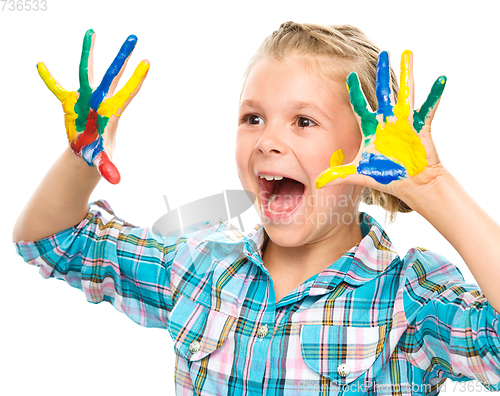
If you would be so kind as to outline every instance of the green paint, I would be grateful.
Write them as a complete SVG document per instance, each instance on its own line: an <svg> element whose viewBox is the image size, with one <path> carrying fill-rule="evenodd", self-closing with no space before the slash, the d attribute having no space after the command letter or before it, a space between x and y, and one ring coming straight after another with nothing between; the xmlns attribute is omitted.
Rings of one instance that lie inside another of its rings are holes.
<svg viewBox="0 0 500 396"><path fill-rule="evenodd" d="M103 134L109 120L109 118L98 114L97 118L98 130L99 135L101 135Z"/></svg>
<svg viewBox="0 0 500 396"><path fill-rule="evenodd" d="M368 110L368 104L360 86L358 76L355 72L351 72L346 79L349 92L350 101L356 114L360 117L362 132L365 137L365 147L370 144L372 138L375 136L377 127L379 123L376 118L376 114Z"/></svg>
<svg viewBox="0 0 500 396"><path fill-rule="evenodd" d="M434 83L428 96L426 100L419 110L414 112L414 117L413 126L417 133L421 131L431 111L435 106L440 98L444 90L446 84L447 78L444 76L440 76Z"/></svg>
<svg viewBox="0 0 500 396"><path fill-rule="evenodd" d="M75 105L75 112L78 116L75 122L75 127L78 132L82 132L85 128L87 121L87 117L90 110L90 106L89 104L92 91L91 86L90 88L88 71L89 57L92 42L92 38L94 31L90 28L85 34L83 42L80 65L79 68L79 78L80 82L79 97Z"/></svg>

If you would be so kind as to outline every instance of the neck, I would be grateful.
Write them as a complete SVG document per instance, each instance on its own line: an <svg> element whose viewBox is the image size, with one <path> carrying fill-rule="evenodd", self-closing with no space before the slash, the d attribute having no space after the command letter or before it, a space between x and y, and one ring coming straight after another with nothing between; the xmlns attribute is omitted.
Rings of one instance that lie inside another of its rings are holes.
<svg viewBox="0 0 500 396"><path fill-rule="evenodd" d="M312 242L299 246L289 247L285 247L275 244L270 238L268 241L264 251L263 260L267 269L270 271L271 275L279 276L286 275L288 279L293 278L301 283L310 277L318 273L327 268L341 257L345 253L358 243L362 238L361 230L357 221L350 224L340 224L322 237Z"/></svg>

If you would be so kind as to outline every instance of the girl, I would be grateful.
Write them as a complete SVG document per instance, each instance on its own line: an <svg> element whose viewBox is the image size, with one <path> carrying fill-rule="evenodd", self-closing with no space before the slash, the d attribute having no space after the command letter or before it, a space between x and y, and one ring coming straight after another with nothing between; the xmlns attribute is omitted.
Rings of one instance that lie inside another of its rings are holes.
<svg viewBox="0 0 500 396"><path fill-rule="evenodd" d="M226 395L231 394L437 394L446 377L459 381L476 379L489 389L497 389L500 378L498 324L500 305L496 276L500 263L490 251L500 239L500 229L463 190L440 162L431 139L430 127L446 78L439 78L421 109L413 111L412 54L404 52L401 63L401 90L396 104L390 93L397 94L396 76L389 77L388 57L353 26L321 26L287 22L265 40L249 66L241 96L236 152L237 168L243 187L257 195L256 206L263 222L246 235L224 222L189 232L175 232L163 237L117 218L105 200L86 205L91 192L102 175L109 181L118 182L119 174L110 160L119 116L140 88L147 74L148 63L143 61L122 91L111 97L136 40L129 37L99 87L92 92L87 60L92 58L93 31L86 32L82 57L79 95L62 90L41 63L37 69L48 86L63 103L70 145L49 172L18 219L13 237L19 252L27 262L40 266L43 277L57 277L83 290L89 302L107 301L141 325L168 329L176 349L176 394ZM357 210L360 200L384 206L391 214L416 210L430 221L460 252L482 288L465 283L458 269L441 256L416 247L403 258L398 257L382 227L373 218Z"/></svg>

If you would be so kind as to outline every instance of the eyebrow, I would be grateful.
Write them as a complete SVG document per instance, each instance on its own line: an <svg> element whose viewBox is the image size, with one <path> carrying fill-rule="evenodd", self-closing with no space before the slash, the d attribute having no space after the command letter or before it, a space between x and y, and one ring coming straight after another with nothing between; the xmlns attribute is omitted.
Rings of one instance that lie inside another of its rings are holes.
<svg viewBox="0 0 500 396"><path fill-rule="evenodd" d="M259 107L254 101L250 100L245 100L240 103L240 107L244 106L253 107Z"/></svg>
<svg viewBox="0 0 500 396"><path fill-rule="evenodd" d="M318 112L325 117L329 119L331 119L331 117L329 116L322 110L317 107L306 102L294 101L295 102L290 102L286 103L285 107L293 110L310 109ZM240 103L240 107L246 106L251 107L260 107L257 103L251 100L247 99L248 100L245 100Z"/></svg>

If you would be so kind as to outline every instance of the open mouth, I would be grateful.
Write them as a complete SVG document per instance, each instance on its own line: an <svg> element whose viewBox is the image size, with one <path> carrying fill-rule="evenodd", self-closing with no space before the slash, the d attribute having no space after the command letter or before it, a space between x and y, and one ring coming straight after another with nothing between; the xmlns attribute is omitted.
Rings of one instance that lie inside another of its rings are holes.
<svg viewBox="0 0 500 396"><path fill-rule="evenodd" d="M266 215L287 215L292 213L299 205L303 198L305 190L305 185L298 181L287 177L266 175L260 175L258 180L259 184L262 207Z"/></svg>

